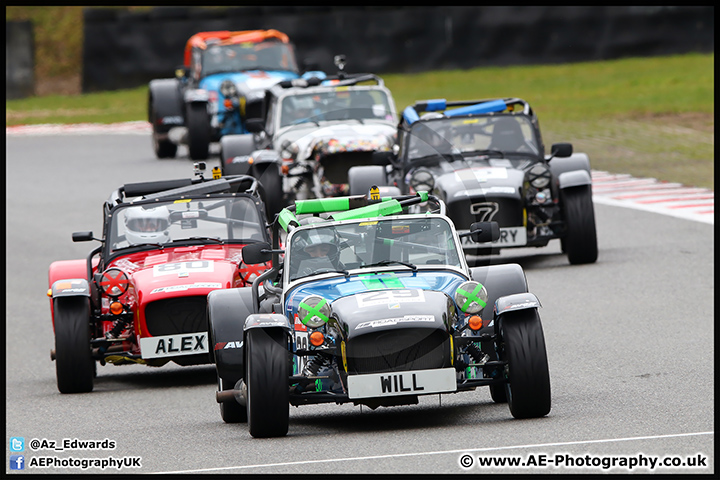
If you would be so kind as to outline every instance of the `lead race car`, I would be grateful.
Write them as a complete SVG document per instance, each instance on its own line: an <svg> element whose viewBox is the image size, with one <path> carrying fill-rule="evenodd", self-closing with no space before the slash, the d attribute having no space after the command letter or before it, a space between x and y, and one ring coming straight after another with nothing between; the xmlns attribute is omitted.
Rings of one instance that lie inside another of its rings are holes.
<svg viewBox="0 0 720 480"><path fill-rule="evenodd" d="M171 361L181 365L194 365L210 363L207 333L206 296L212 290L247 286L267 268L261 264L249 266L241 263L240 252L244 245L267 242L269 238L264 209L257 191L257 181L248 175L207 180L201 175L205 165L199 164L196 172L199 178L127 184L114 191L103 205L104 218L102 239L95 239L92 232L75 232L72 236L74 242L99 240L102 244L91 251L86 259L54 261L49 268L49 295L55 342L50 358L56 362L57 386L61 393L90 392L93 388L98 362L118 365L136 363L159 367Z"/></svg>
<svg viewBox="0 0 720 480"><path fill-rule="evenodd" d="M295 57L295 50L287 35L276 30L247 30L243 31L213 31L196 33L186 43L183 66L176 70L176 78L152 80L149 84L148 95L148 118L153 128L152 136L155 153L158 158L173 158L176 154L178 144L187 144L190 157L196 161L208 158L210 143L219 141L224 135L248 133L245 121L259 105L266 89L278 82L302 77L323 78L325 74L317 70L301 72Z"/></svg>
<svg viewBox="0 0 720 480"><path fill-rule="evenodd" d="M571 264L594 263L598 254L589 158L583 153L574 153L570 143L553 143L549 157L545 153L537 117L527 101L517 98L468 101L449 102L443 99L417 102L404 110L398 129L398 140L393 152L380 152L375 155L377 163L389 164L388 182L407 194L421 189L431 191L446 202L449 216L461 232L467 231L471 223L478 221L497 221L501 229L501 239L491 244L478 244L466 236L462 245L468 253L486 254L497 253L501 248L544 247L553 239L560 239L562 249ZM350 178L364 186L363 178L368 175L374 179L383 174L388 167L368 166L349 171Z"/></svg>
<svg viewBox="0 0 720 480"><path fill-rule="evenodd" d="M444 211L444 204L435 197L422 193L397 197L357 196L297 201L281 212L273 226L273 244L247 245L241 253L246 264L261 264L271 259L273 267L255 279L251 287L212 291L208 296L209 335L219 383L216 398L225 423L247 422L252 437L274 437L288 434L290 405L352 402L372 407L415 404L421 395L454 393L488 385L494 402L506 402L515 418L541 417L549 413L551 405L549 371L537 297L528 291L523 269L516 264L469 268L463 254L459 236ZM477 222L467 234L479 242L497 239L499 232L496 222ZM427 213L408 215L407 210L418 204L431 205ZM279 249L280 228L287 233L285 250Z"/></svg>

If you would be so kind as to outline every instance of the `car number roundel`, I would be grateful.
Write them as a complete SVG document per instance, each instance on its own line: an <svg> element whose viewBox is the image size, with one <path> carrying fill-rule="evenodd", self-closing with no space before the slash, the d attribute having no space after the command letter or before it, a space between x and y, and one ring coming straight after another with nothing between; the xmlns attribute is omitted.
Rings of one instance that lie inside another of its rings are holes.
<svg viewBox="0 0 720 480"><path fill-rule="evenodd" d="M174 263L161 264L153 266L153 277L183 273L185 272L189 273L214 272L214 262L206 260L196 260L194 261L190 261Z"/></svg>
<svg viewBox="0 0 720 480"><path fill-rule="evenodd" d="M356 295L359 308L377 305L392 304L397 304L407 302L425 302L424 291L417 289L397 289L395 290L380 290Z"/></svg>

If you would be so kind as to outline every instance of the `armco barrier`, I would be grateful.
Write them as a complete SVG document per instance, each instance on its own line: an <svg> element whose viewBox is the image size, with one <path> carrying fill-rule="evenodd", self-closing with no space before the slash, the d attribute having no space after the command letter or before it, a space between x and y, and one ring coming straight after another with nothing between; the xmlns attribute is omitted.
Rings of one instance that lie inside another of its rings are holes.
<svg viewBox="0 0 720 480"><path fill-rule="evenodd" d="M143 12L120 12L110 9L84 9L84 48L83 91L93 91L137 87L152 79L169 77L182 60L183 46L188 37L199 31L260 29L273 28L287 33L296 46L299 59L310 58L323 70L333 71L332 59L335 54L347 55L349 72L370 71L376 73L402 73L495 65L541 64L714 51L714 6L696 6L489 7L481 6L470 7L278 6L249 6L210 9L194 7L159 7Z"/></svg>

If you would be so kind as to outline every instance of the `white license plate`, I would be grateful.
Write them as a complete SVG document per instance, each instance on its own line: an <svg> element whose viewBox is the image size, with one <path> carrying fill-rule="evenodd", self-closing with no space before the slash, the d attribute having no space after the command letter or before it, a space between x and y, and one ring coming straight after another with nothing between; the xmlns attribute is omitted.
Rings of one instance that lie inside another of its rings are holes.
<svg viewBox="0 0 720 480"><path fill-rule="evenodd" d="M444 369L437 369L357 375L348 375L348 395L350 399L406 395L418 395L445 392L453 392L457 390L456 373L454 368L446 368Z"/></svg>
<svg viewBox="0 0 720 480"><path fill-rule="evenodd" d="M207 332L190 333L142 338L140 340L141 355L143 359L159 358L175 356L208 353L208 347Z"/></svg>
<svg viewBox="0 0 720 480"><path fill-rule="evenodd" d="M462 238L462 243L464 246L481 247L495 247L518 246L523 246L527 244L527 231L525 227L520 226L518 227L508 227L500 228L500 236L498 240L494 242L478 243L474 242L469 236ZM466 231L458 231L458 233L468 232Z"/></svg>

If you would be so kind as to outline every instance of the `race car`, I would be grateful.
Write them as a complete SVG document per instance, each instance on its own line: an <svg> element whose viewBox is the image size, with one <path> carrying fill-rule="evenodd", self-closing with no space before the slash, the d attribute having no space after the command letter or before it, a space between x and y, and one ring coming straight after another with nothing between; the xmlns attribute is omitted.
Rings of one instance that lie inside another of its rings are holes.
<svg viewBox="0 0 720 480"><path fill-rule="evenodd" d="M183 65L176 70L176 78L152 80L149 85L148 108L148 119L153 128L152 137L155 154L159 158L172 158L176 156L178 144L187 144L191 159L200 160L208 158L210 142L216 142L224 135L246 133L245 117L261 103L265 89L280 81L298 78L300 74L295 57L294 48L285 34L276 30L249 30L245 31L220 31L200 32L190 37L185 48ZM302 76L322 79L326 75L319 71L307 71Z"/></svg>
<svg viewBox="0 0 720 480"><path fill-rule="evenodd" d="M518 97L469 101L449 102L443 99L417 102L404 110L398 129L397 144L393 152L381 152L375 155L377 163L390 165L389 183L407 194L421 189L431 191L446 202L449 216L461 233L467 231L472 223L478 221L497 221L501 229L500 239L496 242L479 244L467 236L462 245L467 252L481 255L497 253L503 248L546 246L551 239L560 239L562 249L571 264L595 263L598 255L590 165L587 154L573 152L572 143L552 144L550 156L546 156L537 117L528 102ZM361 187L367 185L364 176L369 175L371 182L384 173L387 166L369 166L349 174Z"/></svg>
<svg viewBox="0 0 720 480"><path fill-rule="evenodd" d="M49 298L55 342L50 358L56 362L57 387L62 394L93 391L98 362L119 365L135 363L160 367L171 361L184 366L210 363L207 329L206 295L214 290L249 286L267 267L261 264L248 265L241 263L241 249L248 244L265 243L270 239L264 210L257 191L257 180L247 175L208 180L201 174L205 164L198 164L195 178L127 184L114 191L103 205L104 218L102 238L95 238L91 231L72 233L73 242L98 241L102 243L84 259L54 261L49 268Z"/></svg>
<svg viewBox="0 0 720 480"><path fill-rule="evenodd" d="M267 90L261 116L256 119L248 119L248 126L255 134L229 135L221 139L221 166L223 174L249 174L255 176L267 191L278 192L274 197L265 199L271 217L296 199L318 198L349 195L348 169L353 166L372 165L372 152L390 150L395 141L397 122L394 101L382 78L372 74L346 74L344 57L340 55L335 57L339 72L331 77L281 82ZM382 176L374 184L384 185L386 176Z"/></svg>
<svg viewBox="0 0 720 480"><path fill-rule="evenodd" d="M217 401L225 423L247 422L252 437L282 437L289 431L289 406L325 403L365 405L371 408L416 404L419 396L469 391L488 385L494 402L507 402L512 416L520 419L547 416L551 407L549 370L537 296L529 293L523 269L515 264L468 268L457 233L440 200L423 192L405 196L380 197L379 190L372 189L373 195L301 200L282 211L273 225L273 244L250 244L242 250L245 264L272 262L272 268L256 278L250 287L211 291L207 298L210 343L218 377ZM495 222L476 222L466 235L480 242L496 240L500 232ZM425 213L405 213L417 204L429 206ZM283 250L279 242L281 229L287 235Z"/></svg>

